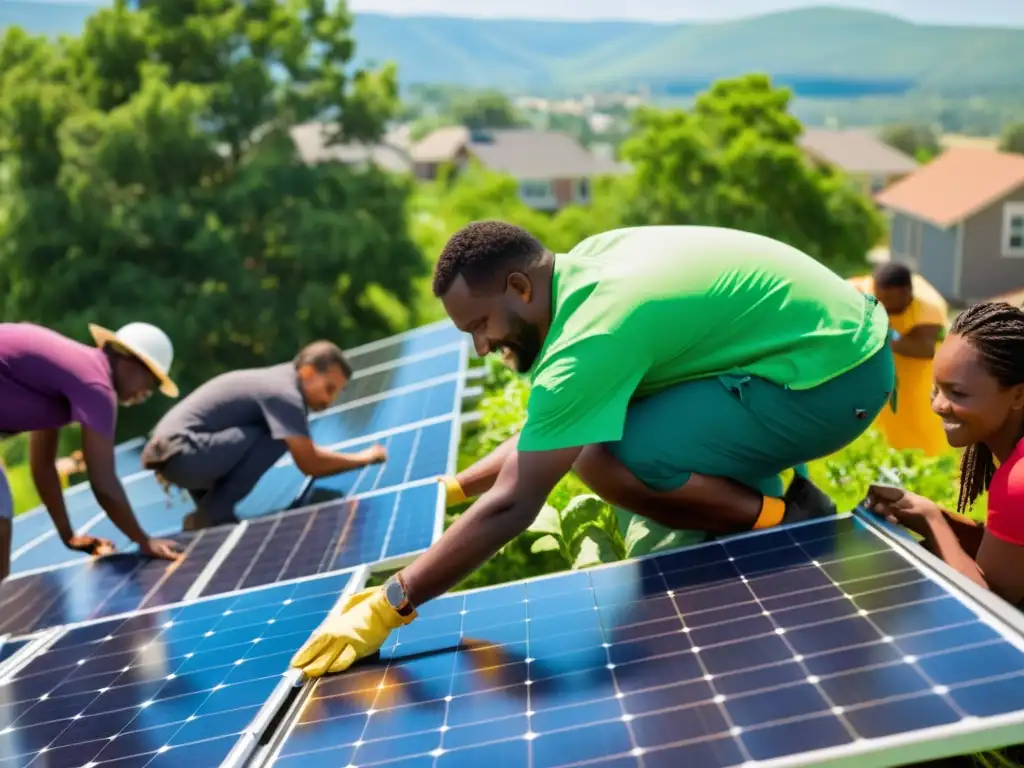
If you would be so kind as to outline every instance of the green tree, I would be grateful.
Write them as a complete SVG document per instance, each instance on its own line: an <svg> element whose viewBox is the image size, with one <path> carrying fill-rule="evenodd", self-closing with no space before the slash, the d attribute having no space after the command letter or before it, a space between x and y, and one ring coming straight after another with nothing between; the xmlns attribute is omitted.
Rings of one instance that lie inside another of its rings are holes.
<svg viewBox="0 0 1024 768"><path fill-rule="evenodd" d="M941 150L937 133L930 126L904 123L900 124L889 125L883 128L879 137L887 144L920 162L927 162L936 156Z"/></svg>
<svg viewBox="0 0 1024 768"><path fill-rule="evenodd" d="M451 113L455 123L460 124L472 129L493 129L510 128L520 126L523 122L508 97L499 91L488 90L466 95L456 99L452 104Z"/></svg>
<svg viewBox="0 0 1024 768"><path fill-rule="evenodd" d="M790 93L773 87L764 76L750 76L716 83L711 90L699 96L692 111L645 108L635 114L635 133L622 146L622 156L635 169L632 178L622 179L623 223L635 225L660 224L689 224L723 226L756 232L795 246L844 275L866 266L866 254L882 235L882 220L870 201L853 189L844 176L810 166L797 142L802 127L788 112Z"/></svg>
<svg viewBox="0 0 1024 768"><path fill-rule="evenodd" d="M1000 150L1013 153L1024 154L1024 121L1007 125L1004 129L1001 137L999 146Z"/></svg>
<svg viewBox="0 0 1024 768"><path fill-rule="evenodd" d="M289 359L301 344L322 336L347 345L396 332L408 324L414 282L424 271L423 259L405 230L408 187L372 168L359 170L338 164L305 165L298 159L287 129L295 123L321 120L339 141L372 141L379 137L397 102L394 70L351 71L351 19L343 5L318 0L230 2L226 0L151 0L135 11L121 1L91 17L81 37L48 42L11 29L0 44L0 198L0 289L5 293L1 318L34 320L84 340L89 320L115 327L132 320L152 321L168 330L178 353L174 372L186 391L223 370ZM122 417L123 432L137 435L150 425L164 403L154 402Z"/></svg>

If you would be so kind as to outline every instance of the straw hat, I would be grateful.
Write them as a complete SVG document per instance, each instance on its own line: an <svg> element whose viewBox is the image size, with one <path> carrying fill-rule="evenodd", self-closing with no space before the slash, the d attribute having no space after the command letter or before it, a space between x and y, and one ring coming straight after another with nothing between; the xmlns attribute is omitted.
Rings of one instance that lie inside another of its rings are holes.
<svg viewBox="0 0 1024 768"><path fill-rule="evenodd" d="M168 336L156 326L142 322L134 322L126 325L114 332L95 324L89 324L89 329L97 346L102 348L108 344L136 358L146 366L160 382L160 391L168 397L175 398L179 393L178 388L170 378L168 372L173 361L173 346Z"/></svg>

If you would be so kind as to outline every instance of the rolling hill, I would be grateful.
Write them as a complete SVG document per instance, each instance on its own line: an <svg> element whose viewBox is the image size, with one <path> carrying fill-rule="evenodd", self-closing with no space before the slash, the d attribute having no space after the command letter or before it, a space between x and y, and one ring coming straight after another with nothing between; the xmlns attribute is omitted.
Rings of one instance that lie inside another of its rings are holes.
<svg viewBox="0 0 1024 768"><path fill-rule="evenodd" d="M665 24L618 22L561 22L358 14L355 26L359 62L396 61L403 83L447 83L518 90L572 90L647 85L661 93L691 94L715 78L753 71L767 72L804 95L855 96L922 90L966 95L982 91L1019 89L1024 76L1024 29L924 26L887 15L822 6L721 23ZM96 6L51 2L0 2L0 28L16 25L44 34L76 33Z"/></svg>

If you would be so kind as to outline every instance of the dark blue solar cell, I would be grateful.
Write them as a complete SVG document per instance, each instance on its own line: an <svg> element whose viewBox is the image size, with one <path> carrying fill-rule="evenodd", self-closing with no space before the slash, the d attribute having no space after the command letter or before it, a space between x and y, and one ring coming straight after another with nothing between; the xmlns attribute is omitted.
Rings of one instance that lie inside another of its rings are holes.
<svg viewBox="0 0 1024 768"><path fill-rule="evenodd" d="M370 343L346 352L346 357L356 370L377 366L407 357L439 351L446 346L466 342L467 337L448 321L444 321L417 329L401 336Z"/></svg>
<svg viewBox="0 0 1024 768"><path fill-rule="evenodd" d="M0 637L0 665L1 665L25 646L27 641L19 640L11 640Z"/></svg>
<svg viewBox="0 0 1024 768"><path fill-rule="evenodd" d="M68 630L45 652L33 658L4 688L4 728L0 733L0 753L17 765L35 764L55 768L89 765L210 766L221 764L279 682L293 654L332 607L347 584L349 574L339 574L152 612Z"/></svg>
<svg viewBox="0 0 1024 768"><path fill-rule="evenodd" d="M184 553L183 559L176 563L146 558L133 554L120 554L98 559L91 558L67 566L11 578L0 584L0 631L14 635L31 633L49 627L113 615L180 601L229 535L229 527L175 535Z"/></svg>
<svg viewBox="0 0 1024 768"><path fill-rule="evenodd" d="M722 541L676 553L475 592L451 594L421 607L416 621L392 634L377 660L319 682L284 742L277 765L297 766L303 763L416 765L433 758L437 765L569 765L573 764L667 766L730 766L857 744L866 751L886 748L869 740L952 723L969 714L993 714L1024 709L1024 655L905 558L885 558L887 543L857 520L849 517ZM931 649L922 636L943 634L946 647ZM932 606L947 608L944 626L932 621ZM905 616L917 616L927 627L916 627ZM879 567L866 574L864 560Z"/></svg>
<svg viewBox="0 0 1024 768"><path fill-rule="evenodd" d="M443 475L447 472L450 448L456 437L456 422L452 418L441 422L394 433L377 441L359 442L337 450L348 453L357 452L377 443L384 444L388 452L388 461L383 464L314 481L303 499L305 503L312 504L384 489Z"/></svg>
<svg viewBox="0 0 1024 768"><path fill-rule="evenodd" d="M454 379L411 391L406 391L366 403L343 406L341 410L332 410L310 421L311 435L315 442L322 445L333 445L401 427L418 421L451 415L457 411L456 394L459 387Z"/></svg>
<svg viewBox="0 0 1024 768"><path fill-rule="evenodd" d="M355 375L334 405L351 402L436 378L456 373L461 370L463 353L459 348L438 354L391 365L386 368L363 374L357 367Z"/></svg>
<svg viewBox="0 0 1024 768"><path fill-rule="evenodd" d="M305 489L309 480L286 455L281 461L264 474L246 497L236 506L235 513L239 520L253 519L292 508Z"/></svg>
<svg viewBox="0 0 1024 768"><path fill-rule="evenodd" d="M411 554L429 546L443 502L440 485L434 481L421 485L354 500L333 502L264 519L252 521L209 581L203 595L211 595L378 561L399 554Z"/></svg>

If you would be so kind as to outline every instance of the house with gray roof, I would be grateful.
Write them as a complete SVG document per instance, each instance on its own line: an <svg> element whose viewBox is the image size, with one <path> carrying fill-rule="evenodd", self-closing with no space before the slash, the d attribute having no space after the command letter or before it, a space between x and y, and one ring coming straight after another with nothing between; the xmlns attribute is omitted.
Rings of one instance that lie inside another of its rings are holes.
<svg viewBox="0 0 1024 768"><path fill-rule="evenodd" d="M799 138L799 145L810 162L844 172L859 190L868 197L873 197L884 189L917 170L919 165L915 159L892 147L870 132L862 130L836 130L808 129Z"/></svg>
<svg viewBox="0 0 1024 768"><path fill-rule="evenodd" d="M525 203L538 210L555 211L572 204L586 204L591 200L591 182L595 177L625 172L626 167L609 158L590 152L567 133L526 128L485 130L471 130L459 125L437 129L410 149L415 174L422 179L435 179L442 166L449 165L457 169L474 160L487 169L512 176L519 182L520 196Z"/></svg>

